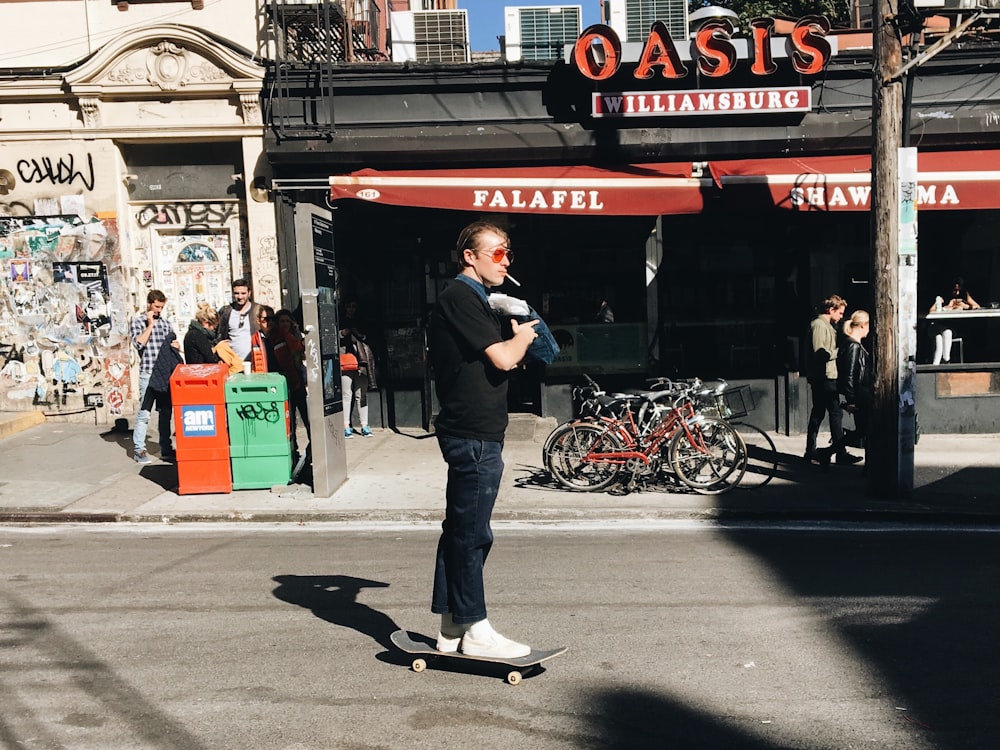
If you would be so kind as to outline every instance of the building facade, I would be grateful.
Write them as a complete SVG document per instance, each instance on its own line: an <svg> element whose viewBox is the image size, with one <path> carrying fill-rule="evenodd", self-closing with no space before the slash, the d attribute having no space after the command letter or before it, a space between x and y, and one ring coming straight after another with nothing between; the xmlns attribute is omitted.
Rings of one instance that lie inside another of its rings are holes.
<svg viewBox="0 0 1000 750"><path fill-rule="evenodd" d="M283 139L267 138L267 152L279 195L279 236L294 244L291 217L299 205L330 205L340 285L376 317L381 331L387 420L396 424L427 424L435 409L423 352L423 324L437 292L455 273L453 243L461 225L483 216L506 226L513 240L520 288L502 290L528 298L564 341L563 355L549 368L521 368L511 393L511 409L563 417L570 413L569 386L587 372L613 387L638 385L653 375L720 377L754 384L761 426L791 431L803 430L808 397L801 379L805 329L819 299L838 292L856 308L870 308L871 51L845 32L795 31L788 33L772 28L757 43L685 39L651 61L641 59L645 43L622 41L618 70L600 78L573 54L552 63L345 67L334 70L337 110L322 139L286 128ZM941 278L960 272L991 290L1000 288L1000 269L991 237L1000 221L1000 154L990 121L998 90L996 43L988 28L923 64L914 85L908 124L919 152L920 297L930 303ZM975 355L965 340L965 363L933 368L924 337L918 350L922 394L971 396L923 406L923 429L981 431L985 424L975 399L995 396L993 320L972 320ZM615 309L615 324L599 324L593 319L603 300Z"/></svg>
<svg viewBox="0 0 1000 750"><path fill-rule="evenodd" d="M237 0L194 2L0 2L0 24L18 31L0 51L0 403L0 410L33 410L110 422L135 411L136 354L128 339L128 325L154 287L167 293L167 314L181 338L200 302L218 308L229 299L232 279L249 277L257 300L278 307L285 301L263 136L261 89L276 27L287 57L308 46L302 28L313 38L318 24L316 9L302 21L302 5L280 18L272 4ZM342 58L385 57L388 26L383 1L324 8L330 43ZM343 31L349 19L354 33Z"/></svg>

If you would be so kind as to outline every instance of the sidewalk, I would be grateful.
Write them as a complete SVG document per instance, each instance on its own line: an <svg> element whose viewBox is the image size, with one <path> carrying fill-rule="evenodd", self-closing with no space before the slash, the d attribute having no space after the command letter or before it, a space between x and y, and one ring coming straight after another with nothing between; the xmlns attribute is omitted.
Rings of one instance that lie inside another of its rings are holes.
<svg viewBox="0 0 1000 750"><path fill-rule="evenodd" d="M261 522L386 521L437 524L442 516L446 470L434 438L416 429L403 433L377 429L373 437L348 440L348 480L329 498L316 498L305 485L217 494L177 495L175 466L160 462L140 467L131 458L131 433L110 431L110 427L47 421L21 414L0 415L0 523L91 522L257 521ZM690 519L871 520L1000 523L1000 435L923 435L916 449L915 490L906 501L869 500L860 468L831 466L828 473L800 461L805 437L772 436L782 456L777 477L763 489L737 489L720 496L704 496L674 487L646 488L630 493L572 493L557 486L542 469L541 444L550 426L540 419L532 432L521 423L509 432L504 451L506 468L493 519L544 523L566 520L616 521L651 519Z"/></svg>

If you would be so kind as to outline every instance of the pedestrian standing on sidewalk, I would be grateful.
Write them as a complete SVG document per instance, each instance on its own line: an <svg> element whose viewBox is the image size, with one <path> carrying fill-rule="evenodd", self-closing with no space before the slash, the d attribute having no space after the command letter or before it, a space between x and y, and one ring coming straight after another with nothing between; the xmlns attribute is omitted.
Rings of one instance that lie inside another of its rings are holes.
<svg viewBox="0 0 1000 750"><path fill-rule="evenodd" d="M288 396L291 439L294 457L296 462L300 453L296 435L297 429L297 415L301 419L308 437L311 441L306 385L306 373L304 365L305 342L291 311L286 308L271 314L266 324L269 351L274 353L275 365L273 371L282 373L286 379Z"/></svg>
<svg viewBox="0 0 1000 750"><path fill-rule="evenodd" d="M139 465L152 463L146 448L146 439L152 407L156 400L156 392L150 389L150 380L161 350L168 342L179 350L179 344L171 325L162 315L167 299L162 291L154 289L148 292L146 310L133 319L130 328L130 336L139 354L139 410L136 417L133 433L134 459ZM157 404L159 437L161 454L172 455L171 438L172 410L168 400L165 404L161 398Z"/></svg>
<svg viewBox="0 0 1000 750"><path fill-rule="evenodd" d="M198 309L185 334L183 345L185 359L187 364L214 364L220 361L219 356L215 353L214 348L217 342L216 332L219 322L218 314L209 304L204 302L199 304Z"/></svg>
<svg viewBox="0 0 1000 750"><path fill-rule="evenodd" d="M811 354L808 364L807 377L811 388L812 406L808 422L806 447L804 458L809 463L828 464L832 453L836 455L837 464L853 464L861 460L860 456L851 455L846 449L842 425L843 412L840 403L840 395L837 388L837 327L842 319L847 305L847 301L837 295L833 295L822 302L820 312L810 325ZM826 415L828 415L832 442L831 448L816 449L819 430Z"/></svg>
<svg viewBox="0 0 1000 750"><path fill-rule="evenodd" d="M273 341L271 337L277 315L272 307L261 303L257 308L257 321L260 332L260 343L264 347L267 372L281 372L281 368L275 353ZM291 420L294 432L294 415Z"/></svg>
<svg viewBox="0 0 1000 750"><path fill-rule="evenodd" d="M253 335L260 332L259 319L259 306L252 301L249 280L242 278L232 282L232 302L222 307L218 312L220 320L217 331L218 341L228 340L231 348L243 361L250 361L252 350L251 340Z"/></svg>
<svg viewBox="0 0 1000 750"><path fill-rule="evenodd" d="M375 374L375 358L373 350L367 341L368 325L359 317L359 303L355 300L347 300L341 315L340 342L341 350L355 358L358 367L352 369L342 368L342 400L344 415L345 438L350 438L357 434L366 437L371 437L367 396L369 389L376 387ZM359 426L357 432L352 426L353 404L357 407Z"/></svg>
<svg viewBox="0 0 1000 750"><path fill-rule="evenodd" d="M478 221L463 229L456 244L462 271L439 295L429 325L429 349L440 409L434 424L439 446L448 468L445 518L438 543L431 610L441 616L437 650L496 658L513 658L530 654L530 647L513 641L497 633L488 622L482 571L493 541L490 522L503 471L502 448L508 420L507 407L508 372L520 364L536 334L533 320L520 324L512 319L508 331L488 303L487 289L503 284L512 258L507 234L497 226Z"/></svg>
<svg viewBox="0 0 1000 750"><path fill-rule="evenodd" d="M861 341L868 335L870 327L870 315L865 311L857 309L845 323L843 331L848 338L838 353L838 390L844 398L843 409L853 415L855 427L849 442L861 448L865 446L872 407L874 399L873 386L873 374L869 355Z"/></svg>

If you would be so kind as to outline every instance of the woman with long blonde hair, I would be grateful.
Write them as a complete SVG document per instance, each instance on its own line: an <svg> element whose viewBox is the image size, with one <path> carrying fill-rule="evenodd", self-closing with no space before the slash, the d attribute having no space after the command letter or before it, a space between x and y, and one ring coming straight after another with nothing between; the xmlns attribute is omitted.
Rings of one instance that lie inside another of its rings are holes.
<svg viewBox="0 0 1000 750"><path fill-rule="evenodd" d="M870 314L863 310L857 310L845 321L843 329L848 341L839 349L837 366L838 372L838 390L845 400L843 408L854 416L855 430L849 441L858 447L863 447L867 437L872 407L874 399L872 362L869 354L861 342L870 332Z"/></svg>

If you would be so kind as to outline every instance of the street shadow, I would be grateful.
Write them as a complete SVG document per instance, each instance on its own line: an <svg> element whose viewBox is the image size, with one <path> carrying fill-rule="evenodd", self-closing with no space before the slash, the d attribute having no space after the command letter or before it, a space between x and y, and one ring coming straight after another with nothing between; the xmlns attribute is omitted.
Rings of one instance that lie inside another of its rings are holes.
<svg viewBox="0 0 1000 750"><path fill-rule="evenodd" d="M787 483L809 482L830 473L831 466L808 465L800 456L782 452L752 455L740 488L744 490L759 488L777 480ZM635 476L624 467L614 482L602 491L607 494L617 496L640 492L654 492L676 494L696 494L695 490L678 480L664 461L660 460L657 470ZM515 488L552 491L579 492L565 487L546 468L532 464L520 464L511 468L517 475L512 483Z"/></svg>
<svg viewBox="0 0 1000 750"><path fill-rule="evenodd" d="M929 471L922 468L916 472L915 483L920 485L914 489L914 497L919 497L925 495L944 495L954 498L968 498L983 497L985 491L993 492L1000 478L1000 470L996 467L966 467L933 479Z"/></svg>
<svg viewBox="0 0 1000 750"><path fill-rule="evenodd" d="M599 691L587 697L589 709L585 714L596 735L601 738L600 747L606 750L662 750L666 748L739 748L747 750L785 750L788 746L772 743L720 723L717 717L700 714L676 702L651 692L635 689Z"/></svg>
<svg viewBox="0 0 1000 750"><path fill-rule="evenodd" d="M116 420L113 426L109 430L99 433L100 436L105 442L119 446L130 458L133 449L132 432L126 419L122 418Z"/></svg>
<svg viewBox="0 0 1000 750"><path fill-rule="evenodd" d="M32 654L37 661L32 670L5 668L4 688L5 708L17 706L0 714L0 747L68 747L74 744L66 738L74 729L64 725L62 735L46 734L45 729L54 720L53 709L44 701L23 699L38 693L38 675L33 671L43 669L50 684L74 697L72 705L79 705L71 715L87 722L87 727L98 727L106 723L119 725L120 737L131 736L132 746L160 750L205 750L209 747L176 714L157 701L144 696L141 685L125 677L102 658L102 650L71 636L71 630L46 608L36 608L29 600L4 590L0 595L0 611L10 616L11 622L0 622L0 642L10 654ZM54 716L61 715L57 708Z"/></svg>
<svg viewBox="0 0 1000 750"><path fill-rule="evenodd" d="M422 440L436 438L436 433L423 431L419 434L411 434L404 432L397 426L390 426L390 430L397 435L417 440Z"/></svg>
<svg viewBox="0 0 1000 750"><path fill-rule="evenodd" d="M142 467L138 473L141 477L157 485L165 491L176 491L178 488L178 476L176 466L169 463L154 463Z"/></svg>
<svg viewBox="0 0 1000 750"><path fill-rule="evenodd" d="M132 461L134 447L132 438L133 432L126 419L121 418L116 420L113 426L108 430L99 433L100 438L106 442L118 446ZM147 443L148 450L155 459L162 454L162 447L155 438L156 432L152 430Z"/></svg>
<svg viewBox="0 0 1000 750"><path fill-rule="evenodd" d="M397 652L390 640L391 633L401 628L387 615L358 601L362 589L389 587L389 583L343 575L300 576L287 574L275 576L272 580L279 585L272 592L277 599L310 610L314 616L337 626L353 629L369 637L389 651Z"/></svg>
<svg viewBox="0 0 1000 750"><path fill-rule="evenodd" d="M866 535L831 533L774 534L727 530L727 538L768 566L803 604L851 647L854 658L880 679L879 695L892 696L892 705L901 706L896 721L929 738L935 748L946 750L987 746L983 739L996 733L995 707L1000 704L1000 690L994 677L1000 669L1000 652L994 646L1000 623L1000 611L993 603L1000 575L994 533L953 535L932 527L926 530Z"/></svg>

